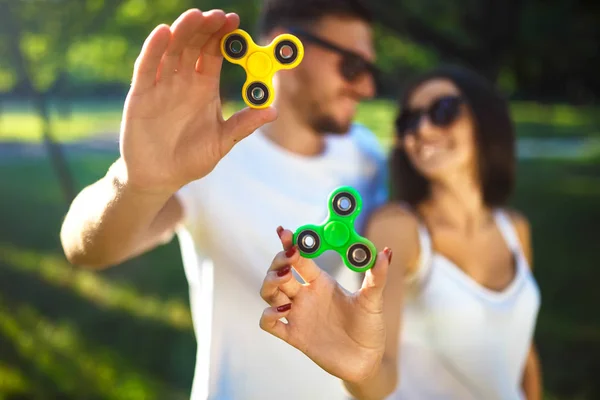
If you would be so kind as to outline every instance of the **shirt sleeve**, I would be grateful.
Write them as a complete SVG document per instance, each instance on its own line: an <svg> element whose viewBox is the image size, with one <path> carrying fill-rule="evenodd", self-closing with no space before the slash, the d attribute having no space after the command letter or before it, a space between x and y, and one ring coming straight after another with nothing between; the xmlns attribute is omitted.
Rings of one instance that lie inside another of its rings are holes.
<svg viewBox="0 0 600 400"><path fill-rule="evenodd" d="M365 233L370 215L379 208L386 204L388 201L389 190L388 189L388 172L386 160L384 155L380 152L375 159L371 161L376 167L375 171L367 185L366 197L363 201L364 216L360 224L360 230Z"/></svg>
<svg viewBox="0 0 600 400"><path fill-rule="evenodd" d="M182 207L183 211L183 225L189 229L195 231L200 226L202 226L205 218L205 201L208 194L206 181L203 179L199 180L193 181L183 186L175 195Z"/></svg>
<svg viewBox="0 0 600 400"><path fill-rule="evenodd" d="M363 213L357 227L362 233L366 228L366 224L371 213L388 202L389 196L389 177L386 152L385 152L376 136L368 129L361 125L356 125L355 132L357 144L363 154L365 168L370 169L368 180L364 185L363 200Z"/></svg>
<svg viewBox="0 0 600 400"><path fill-rule="evenodd" d="M387 158L383 152L382 152L376 161L377 165L377 171L373 183L373 191L374 195L373 202L373 206L375 209L380 207L387 203L389 199L389 174L387 162Z"/></svg>

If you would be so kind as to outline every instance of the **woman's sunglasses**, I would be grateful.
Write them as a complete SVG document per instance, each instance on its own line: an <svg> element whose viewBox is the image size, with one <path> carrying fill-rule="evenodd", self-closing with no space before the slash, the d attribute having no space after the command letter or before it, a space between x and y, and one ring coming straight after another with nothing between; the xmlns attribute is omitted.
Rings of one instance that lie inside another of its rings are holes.
<svg viewBox="0 0 600 400"><path fill-rule="evenodd" d="M360 76L365 73L371 74L375 82L378 83L379 72L378 68L373 64L358 54L346 49L344 49L324 39L318 37L301 29L295 28L291 28L289 32L308 42L315 44L327 49L335 52L341 55L341 61L339 67L339 71L345 80L349 82L353 82Z"/></svg>
<svg viewBox="0 0 600 400"><path fill-rule="evenodd" d="M437 127L447 127L454 123L460 115L463 102L462 97L454 95L442 97L433 102L429 107L421 109L404 110L396 120L397 135L403 136L417 132L423 116L427 116L430 122Z"/></svg>

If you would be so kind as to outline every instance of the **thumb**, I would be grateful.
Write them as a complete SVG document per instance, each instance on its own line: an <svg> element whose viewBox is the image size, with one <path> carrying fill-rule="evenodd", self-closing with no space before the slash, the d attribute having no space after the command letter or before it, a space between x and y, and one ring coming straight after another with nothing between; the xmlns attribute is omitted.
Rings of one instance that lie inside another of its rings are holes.
<svg viewBox="0 0 600 400"><path fill-rule="evenodd" d="M235 144L248 136L264 124L274 121L277 117L277 110L273 107L269 107L264 109L259 109L245 108L235 113L225 122L222 140L227 148L227 150L231 149Z"/></svg>
<svg viewBox="0 0 600 400"><path fill-rule="evenodd" d="M376 262L374 266L366 272L360 291L360 297L364 300L363 304L372 312L378 312L382 311L383 303L383 294L388 275L389 265L391 261L392 251L387 246L383 251L378 254Z"/></svg>

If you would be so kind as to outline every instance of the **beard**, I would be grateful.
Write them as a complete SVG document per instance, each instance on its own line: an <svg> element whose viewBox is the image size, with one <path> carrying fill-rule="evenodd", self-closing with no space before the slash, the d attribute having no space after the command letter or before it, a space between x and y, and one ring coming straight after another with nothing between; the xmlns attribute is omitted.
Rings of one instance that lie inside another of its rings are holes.
<svg viewBox="0 0 600 400"><path fill-rule="evenodd" d="M333 118L326 115L322 115L313 120L311 125L314 130L318 133L322 135L333 134L339 135L346 134L349 130L352 122L341 123L337 121Z"/></svg>
<svg viewBox="0 0 600 400"><path fill-rule="evenodd" d="M312 110L309 124L314 131L321 135L333 134L338 135L346 134L350 129L352 123L352 119L342 122L338 121L335 117L329 114L320 107L318 103L313 103L311 108Z"/></svg>

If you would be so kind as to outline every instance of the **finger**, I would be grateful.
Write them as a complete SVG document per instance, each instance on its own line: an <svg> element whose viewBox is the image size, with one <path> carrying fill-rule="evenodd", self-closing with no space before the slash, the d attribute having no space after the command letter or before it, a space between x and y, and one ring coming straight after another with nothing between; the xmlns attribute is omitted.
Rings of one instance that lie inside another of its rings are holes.
<svg viewBox="0 0 600 400"><path fill-rule="evenodd" d="M278 286L279 290L285 294L288 298L293 299L296 297L302 288L302 284L295 278L292 272L293 268L289 265L287 265L282 268L274 271L270 271L268 274L272 276L280 279Z"/></svg>
<svg viewBox="0 0 600 400"><path fill-rule="evenodd" d="M160 24L150 34L145 41L142 47L140 54L135 62L132 80L132 91L137 92L145 90L153 86L156 82L158 70L162 57L169 43L171 35L169 27L164 24Z"/></svg>
<svg viewBox="0 0 600 400"><path fill-rule="evenodd" d="M284 250L287 250L293 246L293 232L291 231L280 227L279 229L278 227L278 234L279 236Z"/></svg>
<svg viewBox="0 0 600 400"><path fill-rule="evenodd" d="M222 145L226 155L234 145L248 136L264 124L274 121L277 117L277 111L272 107L262 109L256 109L246 108L233 114L225 123L222 138Z"/></svg>
<svg viewBox="0 0 600 400"><path fill-rule="evenodd" d="M209 37L207 39L202 50L201 56L196 67L196 71L211 76L219 76L223 59L220 46L221 40L228 33L233 31L239 27L239 16L234 13L226 14L226 20L218 32L214 33Z"/></svg>
<svg viewBox="0 0 600 400"><path fill-rule="evenodd" d="M164 54L159 73L159 81L168 79L175 75L176 71L179 66L183 50L195 33L203 18L202 12L197 9L190 9L179 16L171 27L171 40Z"/></svg>
<svg viewBox="0 0 600 400"><path fill-rule="evenodd" d="M362 303L370 312L381 312L383 305L383 295L392 254L392 250L386 247L384 250L377 255L377 260L374 266L366 272L362 286L359 292L359 297L362 301Z"/></svg>
<svg viewBox="0 0 600 400"><path fill-rule="evenodd" d="M276 288L284 293L288 297L292 299L297 296L303 285L292 275L292 265L286 262L287 258L285 252L280 252L274 257L264 282L270 281L274 285L272 288ZM279 234L279 227L278 232Z"/></svg>
<svg viewBox="0 0 600 400"><path fill-rule="evenodd" d="M259 324L260 328L278 338L289 343L288 341L290 338L288 327L285 323L281 322L280 319L286 317L290 312L292 304L288 302L288 304L277 308L275 307L266 308L261 317Z"/></svg>
<svg viewBox="0 0 600 400"><path fill-rule="evenodd" d="M286 265L281 268L268 271L261 287L260 294L263 299L271 306L279 306L288 303L297 295L301 288L301 284L296 280L291 272L292 269L290 265Z"/></svg>
<svg viewBox="0 0 600 400"><path fill-rule="evenodd" d="M190 73L195 71L196 65L206 41L216 32L222 28L226 21L226 14L221 10L213 10L203 13L196 26L193 34L185 45L182 51L180 66L180 71Z"/></svg>
<svg viewBox="0 0 600 400"><path fill-rule="evenodd" d="M308 259L300 256L297 246L293 246L293 233L289 230L283 230L280 235L280 239L284 248L286 251L287 262L294 266L294 268L306 283L310 283L319 277L322 271L312 259Z"/></svg>

